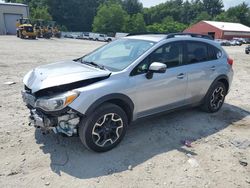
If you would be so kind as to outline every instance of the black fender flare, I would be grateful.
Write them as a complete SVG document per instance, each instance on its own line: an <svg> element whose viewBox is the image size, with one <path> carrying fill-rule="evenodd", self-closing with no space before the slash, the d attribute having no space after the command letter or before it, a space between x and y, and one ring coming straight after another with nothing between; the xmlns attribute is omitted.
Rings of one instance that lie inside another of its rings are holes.
<svg viewBox="0 0 250 188"><path fill-rule="evenodd" d="M212 85L219 81L220 80L224 79L225 80L226 80L229 87L229 80L227 75L221 75L217 77L212 83L209 88L210 89ZM228 89L230 88L226 88ZM227 90L227 92L228 92L228 91Z"/></svg>
<svg viewBox="0 0 250 188"><path fill-rule="evenodd" d="M217 77L212 83L209 87L207 91L205 96L204 97L202 101L203 104L204 102L204 101L206 98L213 85L220 80L224 79L225 80L226 80L229 85L229 80L227 75L221 75ZM228 89L230 88L226 88ZM228 90L227 91L228 94Z"/></svg>
<svg viewBox="0 0 250 188"><path fill-rule="evenodd" d="M133 102L127 95L119 93L112 93L114 94L109 94L102 97L98 99L93 103L92 104L87 110L85 114L87 116L88 116L93 113L96 108L102 104L109 101L114 100L119 100L123 102L127 107L123 106L125 107L121 106L126 112L128 116L129 115L128 119L132 120L133 116L134 107L134 103ZM129 109L124 109L124 108L128 108Z"/></svg>

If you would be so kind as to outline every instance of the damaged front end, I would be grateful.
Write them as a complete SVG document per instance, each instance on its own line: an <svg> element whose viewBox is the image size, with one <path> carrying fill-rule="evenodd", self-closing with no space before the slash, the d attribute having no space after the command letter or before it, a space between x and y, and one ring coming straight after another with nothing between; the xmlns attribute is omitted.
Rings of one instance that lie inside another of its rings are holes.
<svg viewBox="0 0 250 188"><path fill-rule="evenodd" d="M53 131L55 133L62 133L68 136L72 136L77 133L77 128L80 121L80 117L77 113L70 110L61 114L55 115L47 115L35 109L30 109L30 113L31 113L29 118L30 124L31 125L35 126L36 128L40 128L43 134L50 133L48 132Z"/></svg>
<svg viewBox="0 0 250 188"><path fill-rule="evenodd" d="M68 107L69 102L73 101L75 96L73 94L67 95L68 91L66 94L57 95L54 97L45 97L37 98L36 95L29 93L29 89L22 92L23 100L30 111L29 124L37 128L41 129L42 133L44 134L48 133L52 131L55 133L62 133L68 136L72 136L77 133L78 125L82 116L82 115ZM62 97L65 95L65 99ZM53 110L54 107L54 112Z"/></svg>
<svg viewBox="0 0 250 188"><path fill-rule="evenodd" d="M69 106L76 98L80 96L78 89L108 78L111 74L111 72L107 70L97 68L74 61L67 61L65 62L60 62L41 66L34 69L26 74L23 80L24 84L24 89L22 92L23 99L30 111L30 123L36 127L41 129L44 133L48 132L52 130L56 133L62 133L71 136L77 133L78 125L82 116L79 112L72 109Z"/></svg>

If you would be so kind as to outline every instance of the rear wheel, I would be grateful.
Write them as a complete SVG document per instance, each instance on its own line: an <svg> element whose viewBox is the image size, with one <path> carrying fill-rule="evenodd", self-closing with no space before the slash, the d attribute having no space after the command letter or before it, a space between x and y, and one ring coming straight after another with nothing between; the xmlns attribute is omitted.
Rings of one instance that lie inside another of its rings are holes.
<svg viewBox="0 0 250 188"><path fill-rule="evenodd" d="M79 128L79 135L82 142L87 148L96 152L105 152L110 150L119 144L125 135L128 124L126 113L118 106L110 103L106 103L101 106L89 117L81 122Z"/></svg>
<svg viewBox="0 0 250 188"><path fill-rule="evenodd" d="M210 113L214 113L218 111L219 111L223 104L225 99L226 93L226 89L225 85L221 82L216 82L218 83L213 84L209 90L206 96L205 97L204 104L201 106L203 110Z"/></svg>
<svg viewBox="0 0 250 188"><path fill-rule="evenodd" d="M19 35L21 39L24 39L25 37L22 33L22 31L20 31Z"/></svg>

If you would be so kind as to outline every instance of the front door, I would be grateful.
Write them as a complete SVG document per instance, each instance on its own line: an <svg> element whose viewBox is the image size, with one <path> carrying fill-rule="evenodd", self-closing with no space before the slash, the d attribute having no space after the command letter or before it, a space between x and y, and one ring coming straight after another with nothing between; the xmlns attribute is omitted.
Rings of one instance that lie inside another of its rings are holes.
<svg viewBox="0 0 250 188"><path fill-rule="evenodd" d="M131 81L135 83L136 87L136 99L135 103L136 108L137 118L149 115L180 106L185 104L185 100L187 84L187 76L185 68L182 66L183 60L183 46L181 42L172 42L164 45L159 48L153 52L136 67L132 72ZM158 62L164 63L167 65L167 69L165 73L154 73L152 79L147 79L145 75L151 63Z"/></svg>

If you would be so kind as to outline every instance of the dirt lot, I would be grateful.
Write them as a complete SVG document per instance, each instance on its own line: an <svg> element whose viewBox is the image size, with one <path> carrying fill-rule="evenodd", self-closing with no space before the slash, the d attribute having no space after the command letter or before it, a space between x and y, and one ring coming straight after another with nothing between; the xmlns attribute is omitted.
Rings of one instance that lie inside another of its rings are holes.
<svg viewBox="0 0 250 188"><path fill-rule="evenodd" d="M22 102L20 92L22 88L22 77L31 69L42 64L78 57L94 49L104 43L68 39L38 40L21 40L14 37L0 36L0 176L0 187L115 187L195 187L228 188L235 187L250 188L250 55L244 54L244 46L238 47L227 47L226 49L235 62L234 66L235 74L233 86L221 111L215 114L208 114L195 109L185 110L134 123L129 129L125 138L119 146L110 152L99 154L88 151L82 145L77 137L71 138L62 137L52 134L44 136L33 128L28 126L28 111ZM193 140L191 149L183 145L182 140ZM4 85L8 81L15 81L15 85Z"/></svg>

